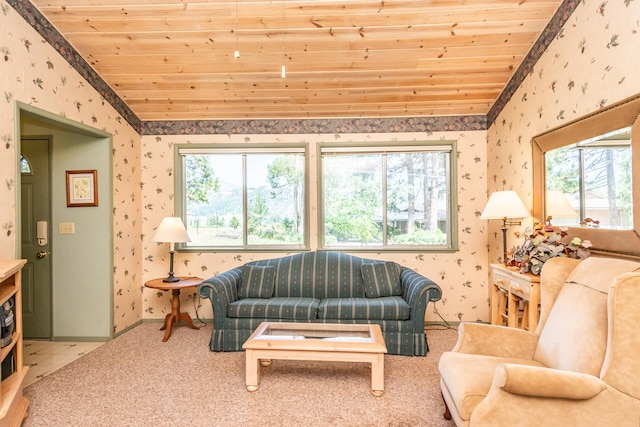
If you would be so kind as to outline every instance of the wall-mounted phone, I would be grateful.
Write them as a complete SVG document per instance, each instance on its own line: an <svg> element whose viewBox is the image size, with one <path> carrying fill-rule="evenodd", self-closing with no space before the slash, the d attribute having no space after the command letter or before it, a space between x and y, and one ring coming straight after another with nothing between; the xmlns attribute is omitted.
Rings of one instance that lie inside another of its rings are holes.
<svg viewBox="0 0 640 427"><path fill-rule="evenodd" d="M36 226L36 230L37 244L40 246L46 246L48 241L48 225L47 221L37 221Z"/></svg>

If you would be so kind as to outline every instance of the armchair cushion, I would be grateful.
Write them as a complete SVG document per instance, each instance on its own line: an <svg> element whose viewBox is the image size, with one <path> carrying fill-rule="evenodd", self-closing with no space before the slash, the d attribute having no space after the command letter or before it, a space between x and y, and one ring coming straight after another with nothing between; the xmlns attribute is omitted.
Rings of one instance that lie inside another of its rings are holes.
<svg viewBox="0 0 640 427"><path fill-rule="evenodd" d="M239 298L261 298L268 299L272 297L273 293L276 274L276 269L271 266L245 265L242 268L242 277L240 285L238 289L238 294Z"/></svg>
<svg viewBox="0 0 640 427"><path fill-rule="evenodd" d="M398 264L391 262L376 262L374 263L363 263L361 267L361 271L364 282L365 290L365 294L367 298L376 298L394 296L398 296L402 294L402 290L400 285L399 270Z"/></svg>
<svg viewBox="0 0 640 427"><path fill-rule="evenodd" d="M544 365L553 368L585 373L596 376L600 375L607 345L608 327L608 291L617 276L623 273L634 270L639 266L636 262L625 260L593 258L578 264L568 277L549 313L545 327L541 330L535 358ZM598 262L599 268L594 268L593 262Z"/></svg>
<svg viewBox="0 0 640 427"><path fill-rule="evenodd" d="M535 358L545 366L553 368L586 373L592 375L599 375L605 353L607 337L607 294L586 287L575 283L566 283L558 295L555 305L556 310L551 310L545 327L541 332L535 354ZM572 307L570 311L565 309L559 310L564 307Z"/></svg>

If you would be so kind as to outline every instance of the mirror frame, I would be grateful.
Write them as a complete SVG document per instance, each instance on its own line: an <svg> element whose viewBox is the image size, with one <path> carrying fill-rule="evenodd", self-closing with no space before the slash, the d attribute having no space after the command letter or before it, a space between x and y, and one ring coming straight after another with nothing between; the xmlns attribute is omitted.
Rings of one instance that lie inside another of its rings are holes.
<svg viewBox="0 0 640 427"><path fill-rule="evenodd" d="M633 230L618 230L581 227L569 227L568 234L570 238L577 237L590 240L594 246L590 249L594 252L612 253L620 255L640 256L640 97L640 93L626 99L533 137L532 141L533 195L533 217L539 220L544 219L545 203L546 176L545 153L551 150L572 144L622 128L631 126L632 174Z"/></svg>

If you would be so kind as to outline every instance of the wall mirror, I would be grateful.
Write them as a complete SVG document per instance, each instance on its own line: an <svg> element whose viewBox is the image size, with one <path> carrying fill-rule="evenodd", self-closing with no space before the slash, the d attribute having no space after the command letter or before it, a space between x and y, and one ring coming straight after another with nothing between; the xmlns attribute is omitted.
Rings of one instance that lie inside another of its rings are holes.
<svg viewBox="0 0 640 427"><path fill-rule="evenodd" d="M591 240L594 245L593 250L597 251L640 256L640 118L640 93L627 99L534 137L532 141L533 155L533 216L540 220L547 218L549 210L545 203L547 190L561 190L568 198L577 216L569 220L558 219L553 221L554 225L569 224L569 235ZM600 222L597 228L577 225L587 217Z"/></svg>

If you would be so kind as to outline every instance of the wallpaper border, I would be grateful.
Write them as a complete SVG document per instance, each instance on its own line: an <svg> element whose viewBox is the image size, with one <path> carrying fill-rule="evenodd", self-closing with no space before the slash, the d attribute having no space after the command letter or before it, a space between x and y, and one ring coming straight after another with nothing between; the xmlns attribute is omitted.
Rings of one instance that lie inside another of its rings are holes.
<svg viewBox="0 0 640 427"><path fill-rule="evenodd" d="M13 7L20 16L51 46L106 100L133 128L140 135L141 124L140 120L126 104L73 47L43 15L27 0L5 0L9 5Z"/></svg>
<svg viewBox="0 0 640 427"><path fill-rule="evenodd" d="M531 48L487 114L487 121L488 127L491 127L499 115L528 75L532 73L536 64L554 39L561 36L563 27L582 0L564 0L554 15Z"/></svg>
<svg viewBox="0 0 640 427"><path fill-rule="evenodd" d="M210 120L142 122L141 135L187 135L210 134L320 134L375 133L424 132L428 134L441 131L459 131L486 130L486 116L440 116L397 118L356 118L334 119L282 119L260 120Z"/></svg>

